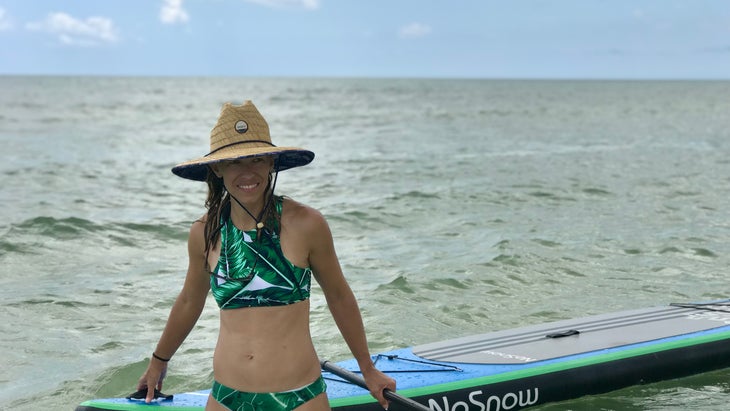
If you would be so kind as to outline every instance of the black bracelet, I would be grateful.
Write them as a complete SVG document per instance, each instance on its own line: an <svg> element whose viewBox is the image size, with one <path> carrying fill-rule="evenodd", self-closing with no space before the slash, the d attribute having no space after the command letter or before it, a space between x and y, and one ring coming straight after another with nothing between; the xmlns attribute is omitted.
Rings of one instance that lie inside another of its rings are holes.
<svg viewBox="0 0 730 411"><path fill-rule="evenodd" d="M168 362L170 361L169 357L168 359L163 358L159 356L154 352L152 353L152 357L162 362Z"/></svg>

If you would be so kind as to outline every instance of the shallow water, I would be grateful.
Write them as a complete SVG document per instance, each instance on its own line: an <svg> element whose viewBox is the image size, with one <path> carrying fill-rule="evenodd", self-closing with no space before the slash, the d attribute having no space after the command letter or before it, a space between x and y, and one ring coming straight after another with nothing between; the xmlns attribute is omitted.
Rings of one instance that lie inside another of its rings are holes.
<svg viewBox="0 0 730 411"><path fill-rule="evenodd" d="M360 302L373 352L528 324L653 305L729 297L726 272L730 262L730 159L730 82L655 82L315 79L0 77L0 143L4 148L0 165L0 298L2 366L0 370L0 407L15 410L70 409L87 398L128 395L142 371L185 275L187 231L191 222L203 213L204 186L172 176L170 166L206 152L209 133L223 101L252 99L269 121L276 144L306 146L318 155L310 166L281 173L277 191L320 209L330 221L342 265ZM542 410L722 410L730 401L728 369L693 377L632 388L538 408ZM218 325L216 305L211 299L196 328L176 356L165 386L167 392L207 388L212 380L210 363ZM317 289L312 297L312 330L320 356L336 360L349 356Z"/></svg>

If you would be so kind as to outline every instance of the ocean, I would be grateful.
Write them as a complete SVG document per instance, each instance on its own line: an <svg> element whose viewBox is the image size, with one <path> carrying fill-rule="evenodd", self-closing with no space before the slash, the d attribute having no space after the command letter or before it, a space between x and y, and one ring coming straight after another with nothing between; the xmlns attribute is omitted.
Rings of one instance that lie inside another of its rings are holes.
<svg viewBox="0 0 730 411"><path fill-rule="evenodd" d="M169 170L174 164L207 153L210 131L224 102L251 99L268 120L275 144L306 147L317 154L312 165L280 173L277 191L319 209L329 221L343 268L360 303L372 352L496 330L628 309L729 297L730 231L730 81L580 81L514 80L41 77L1 76L0 81L0 317L0 410L70 410L84 400L132 393L162 329L186 272L186 235L192 221L204 214L205 184L178 179ZM693 376L535 408L539 410L725 410L730 402L730 369ZM212 382L211 359L217 336L217 309L211 297L197 326L172 360L165 392L208 388ZM313 287L312 332L320 356L334 361L350 356L328 312L319 288Z"/></svg>

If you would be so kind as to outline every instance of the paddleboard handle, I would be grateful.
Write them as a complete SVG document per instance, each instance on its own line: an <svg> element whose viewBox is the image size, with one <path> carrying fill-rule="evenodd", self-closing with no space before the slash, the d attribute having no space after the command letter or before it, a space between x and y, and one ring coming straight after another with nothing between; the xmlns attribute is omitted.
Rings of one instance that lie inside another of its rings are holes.
<svg viewBox="0 0 730 411"><path fill-rule="evenodd" d="M322 369L331 373L345 380L368 390L365 380L359 375L336 365L326 360L320 360L320 364ZM431 409L413 400L388 389L384 389L383 393L385 398L393 402L413 410L422 411L431 411Z"/></svg>
<svg viewBox="0 0 730 411"><path fill-rule="evenodd" d="M565 331L548 334L547 333L546 338L560 338L577 335L581 333L579 331L574 329L570 329Z"/></svg>
<svg viewBox="0 0 730 411"><path fill-rule="evenodd" d="M148 392L148 388L143 388L129 395L125 398L129 400L145 400ZM157 389L154 390L154 395L153 399L156 400L170 401L173 400L174 396L163 393Z"/></svg>

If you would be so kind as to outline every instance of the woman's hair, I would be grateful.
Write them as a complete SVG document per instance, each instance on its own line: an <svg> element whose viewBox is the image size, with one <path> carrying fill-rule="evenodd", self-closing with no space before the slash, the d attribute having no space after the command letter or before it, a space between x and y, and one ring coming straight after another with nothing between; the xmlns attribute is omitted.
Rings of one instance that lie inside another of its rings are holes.
<svg viewBox="0 0 730 411"><path fill-rule="evenodd" d="M205 245L205 255L207 256L210 250L214 247L221 228L221 217L226 208L230 213L230 197L225 189L223 179L219 177L209 169L208 170L206 181L208 188L208 194L205 205L208 211L204 229Z"/></svg>

